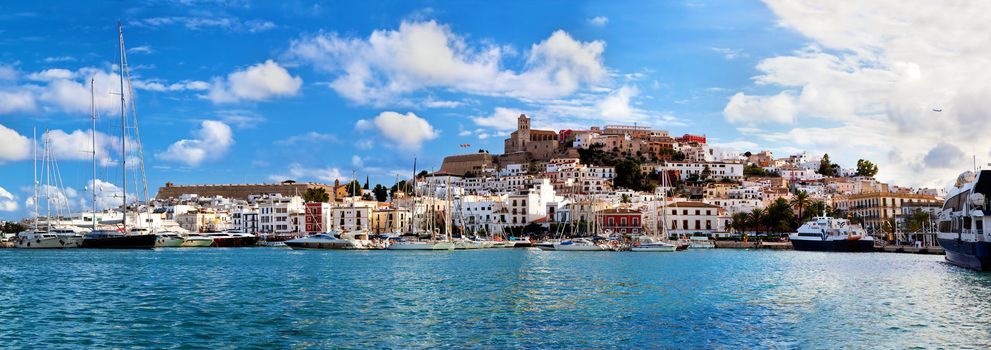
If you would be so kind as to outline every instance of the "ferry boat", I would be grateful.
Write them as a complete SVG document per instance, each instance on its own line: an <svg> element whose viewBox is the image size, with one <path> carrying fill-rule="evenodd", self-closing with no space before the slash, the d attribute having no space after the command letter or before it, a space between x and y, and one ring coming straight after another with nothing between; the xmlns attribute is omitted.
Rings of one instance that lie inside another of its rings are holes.
<svg viewBox="0 0 991 350"><path fill-rule="evenodd" d="M987 213L991 207L991 170L982 170L978 173L968 171L959 176L954 187L948 194L938 218L938 226L937 241L944 248L946 260L952 264L966 268L982 271L991 271L991 232L987 229L991 223L991 217Z"/></svg>
<svg viewBox="0 0 991 350"><path fill-rule="evenodd" d="M874 238L867 235L865 230L859 225L853 224L846 220L823 215L815 217L801 226L796 233L792 233L789 237L795 250L802 251L862 252L874 252Z"/></svg>

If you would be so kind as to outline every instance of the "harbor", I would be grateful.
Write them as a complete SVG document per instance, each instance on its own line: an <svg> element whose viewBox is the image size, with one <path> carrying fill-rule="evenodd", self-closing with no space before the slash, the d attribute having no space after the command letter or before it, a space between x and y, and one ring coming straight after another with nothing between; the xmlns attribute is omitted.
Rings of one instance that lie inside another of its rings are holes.
<svg viewBox="0 0 991 350"><path fill-rule="evenodd" d="M246 248L127 250L0 250L0 278L6 287L0 290L0 343L13 347L60 347L66 344L90 348L160 348L182 343L201 347L320 348L568 348L651 347L667 343L686 348L852 348L886 335L886 347L989 347L988 325L967 317L990 307L991 278L946 263L941 256L909 254L843 253L727 249L691 250L674 254L559 253L528 249L500 249L433 252L347 251L336 250L304 251L262 247ZM850 324L857 324L858 332L850 332Z"/></svg>

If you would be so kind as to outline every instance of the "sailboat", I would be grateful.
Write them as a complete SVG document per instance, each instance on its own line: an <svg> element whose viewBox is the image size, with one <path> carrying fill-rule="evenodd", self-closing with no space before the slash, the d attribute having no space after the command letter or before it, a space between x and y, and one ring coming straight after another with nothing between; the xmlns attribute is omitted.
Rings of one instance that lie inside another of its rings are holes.
<svg viewBox="0 0 991 350"><path fill-rule="evenodd" d="M122 191L122 218L121 229L96 229L95 213L96 209L96 202L95 187L93 196L94 216L93 224L94 230L85 236L81 246L83 248L137 249L151 249L155 247L157 236L144 230L128 231L127 218L127 155L126 151L127 127L125 88L126 52L123 41L122 26L118 21L120 60L119 72L121 105L121 133ZM94 121L92 133L95 145L95 106L94 109ZM94 148L93 160L94 164L94 176L93 183L96 184L95 171L95 147ZM130 95L133 109L133 92ZM128 91L130 92L130 80L128 79ZM134 217L141 217L136 212ZM135 134L135 140L139 142L137 136ZM93 92L91 87L91 96Z"/></svg>
<svg viewBox="0 0 991 350"><path fill-rule="evenodd" d="M62 217L62 207L67 205L62 189L58 167L51 150L49 133L46 129L44 136L44 148L42 176L46 181L45 192L46 209L45 224L44 228L39 227L39 198L37 171L37 146L34 151L35 165L35 175L33 200L34 204L34 218L31 230L18 233L15 247L25 249L50 249L77 248L81 243L83 237L73 227L53 225L53 219L51 208L54 203L56 210L56 217Z"/></svg>
<svg viewBox="0 0 991 350"><path fill-rule="evenodd" d="M638 238L629 249L634 252L673 252L677 250L677 246L663 241L662 237L668 237L666 212L667 196L666 172L662 172L661 177L662 187L664 190L661 213L662 213L661 226L659 236L651 236L645 235Z"/></svg>
<svg viewBox="0 0 991 350"><path fill-rule="evenodd" d="M451 250L455 249L455 243L451 242L449 229L447 239L441 240L436 239L434 230L431 227L428 231L431 239L426 241L420 240L410 240L402 239L389 245L386 249L391 250ZM420 231L418 231L416 216L416 200L418 197L416 194L416 162L414 159L413 176L413 223L411 232L404 236L414 236L419 237ZM431 201L430 209L434 208L434 200ZM433 223L434 217L431 213L430 223Z"/></svg>

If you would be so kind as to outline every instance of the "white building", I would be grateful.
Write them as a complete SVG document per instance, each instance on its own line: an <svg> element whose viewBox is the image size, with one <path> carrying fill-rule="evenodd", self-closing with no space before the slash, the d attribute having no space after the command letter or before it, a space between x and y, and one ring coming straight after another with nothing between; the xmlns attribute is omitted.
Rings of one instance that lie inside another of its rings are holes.
<svg viewBox="0 0 991 350"><path fill-rule="evenodd" d="M302 232L303 231L301 219L304 217L305 213L304 203L302 198L298 196L285 197L280 194L260 197L255 203L258 207L260 233L267 233L282 234Z"/></svg>
<svg viewBox="0 0 991 350"><path fill-rule="evenodd" d="M670 204L666 207L667 213L664 215L658 215L659 218L666 216L666 223L669 234L674 235L683 235L702 234L709 235L727 232L726 228L729 226L727 220L721 219L723 209L718 206L700 202L684 201Z"/></svg>

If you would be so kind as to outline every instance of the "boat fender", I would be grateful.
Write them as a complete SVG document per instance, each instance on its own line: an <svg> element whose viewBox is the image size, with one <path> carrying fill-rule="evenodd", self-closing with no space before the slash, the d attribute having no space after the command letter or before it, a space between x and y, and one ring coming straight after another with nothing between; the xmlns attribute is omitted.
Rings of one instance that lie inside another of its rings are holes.
<svg viewBox="0 0 991 350"><path fill-rule="evenodd" d="M36 243L40 244L40 238L38 239L36 239Z"/></svg>

